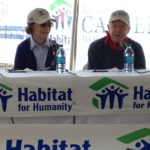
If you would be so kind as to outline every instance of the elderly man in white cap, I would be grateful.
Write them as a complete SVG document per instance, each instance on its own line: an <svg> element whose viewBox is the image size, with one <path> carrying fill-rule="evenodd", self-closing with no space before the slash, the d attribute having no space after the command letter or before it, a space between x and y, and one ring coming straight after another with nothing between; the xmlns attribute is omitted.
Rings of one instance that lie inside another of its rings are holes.
<svg viewBox="0 0 150 150"><path fill-rule="evenodd" d="M107 34L106 36L91 43L89 47L88 54L88 64L87 68L90 69L109 69L114 68L123 69L124 67L124 47L119 43L123 43L130 44L134 52L135 57L134 62L134 68L137 69L145 69L146 67L145 58L142 46L138 43L131 39L127 37L128 32L129 34L130 26L130 19L128 13L123 10L117 10L112 13L110 17L108 27L108 31L105 33Z"/></svg>
<svg viewBox="0 0 150 150"><path fill-rule="evenodd" d="M54 50L51 46L49 38L49 34L51 30L52 25L54 20L50 18L50 15L48 11L42 8L36 8L29 13L27 17L27 23L26 32L31 36L25 40L18 45L15 58L14 67L15 70L22 70L28 68L34 70L44 70L47 68L51 69L49 70L54 70L56 69L55 58L55 54Z"/></svg>

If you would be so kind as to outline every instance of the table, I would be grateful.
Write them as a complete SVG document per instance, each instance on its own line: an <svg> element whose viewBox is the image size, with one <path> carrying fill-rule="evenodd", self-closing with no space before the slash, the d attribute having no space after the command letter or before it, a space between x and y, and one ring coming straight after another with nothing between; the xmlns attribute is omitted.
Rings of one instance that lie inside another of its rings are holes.
<svg viewBox="0 0 150 150"><path fill-rule="evenodd" d="M59 74L54 71L37 71L33 72L31 71L24 73L10 73L1 71L0 84L1 88L0 95L3 96L2 92L7 92L8 93L4 96L8 96L7 101L8 99L7 107L0 110L0 117L12 117L15 124L16 123L72 123L70 124L79 123L149 123L150 121L149 113L150 101L150 85L149 81L150 75L149 73L143 74L133 73L129 74L116 70L111 70L108 72L98 72L94 73L90 70L86 71L67 72L63 74Z"/></svg>
<svg viewBox="0 0 150 150"><path fill-rule="evenodd" d="M41 89L43 89L43 94L45 89L48 89L44 86L48 85L48 86L53 88L53 89L57 88L57 90L59 90L64 89L62 90L68 89L68 86L73 86L74 81L74 76L71 76L73 75L67 73L62 75L55 72L42 71L29 72L31 71L24 73L25 72L15 73L10 73L3 71L1 71L0 81L0 85L2 90L0 93L1 95L5 95L1 92L6 91L7 93L6 95L12 96L12 98L8 98L7 109L4 113L4 110L0 109L1 113L0 114L0 123L5 123L3 124L9 123L9 124L13 123L18 124L46 124L58 124L62 123L73 124L73 116L70 116L60 115L56 113L56 116L51 116L52 114L55 115L55 112L48 112L48 111L43 114L43 112L38 111L35 113L34 111L30 112L26 109L30 108L28 103L35 103L35 105L37 101L32 101L36 97L33 95L35 95L34 91L40 88ZM24 100L24 102L23 103L23 98L26 99L25 97L27 97L23 92L27 91L28 88L28 94L30 94L31 101L29 101ZM18 90L22 90L21 89L25 91L22 91L22 100L18 101ZM42 102L42 96L41 98L41 103L45 103L44 104L48 103L48 101Z"/></svg>
<svg viewBox="0 0 150 150"><path fill-rule="evenodd" d="M74 122L79 123L97 124L101 123L114 124L116 123L118 124L131 123L129 124L149 123L150 121L149 111L150 103L150 76L149 72L144 74L140 74L135 72L129 74L124 72L113 70L108 71L110 72L98 72L94 73L91 71L82 71L77 73L78 77L78 83L76 83L80 85L80 91L79 89L75 96L80 95L80 97L76 98L78 105L84 106L80 108L85 112L90 114L86 115L79 115ZM85 91L85 87L89 87L90 88ZM102 100L105 101L102 108ZM93 108L90 107L92 101ZM140 70L141 73L145 70ZM97 110L97 115L96 112L95 107ZM89 100L91 96L91 101ZM118 104L120 100L120 105ZM111 102L109 101L111 98ZM86 104L84 103L86 100ZM84 99L81 98L84 97Z"/></svg>

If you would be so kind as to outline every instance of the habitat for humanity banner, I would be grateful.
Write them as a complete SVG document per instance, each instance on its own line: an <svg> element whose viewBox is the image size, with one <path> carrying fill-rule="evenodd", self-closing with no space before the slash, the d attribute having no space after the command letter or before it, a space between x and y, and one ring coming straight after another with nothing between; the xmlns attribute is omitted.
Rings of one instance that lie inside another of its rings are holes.
<svg viewBox="0 0 150 150"><path fill-rule="evenodd" d="M65 115L70 115L70 112L71 114L73 108L74 80L73 76L67 76L63 75L65 76L37 77L31 77L9 78L1 78L0 83L0 102L1 100L0 107L0 115L1 117L10 116L41 116L60 115L58 116Z"/></svg>
<svg viewBox="0 0 150 150"><path fill-rule="evenodd" d="M150 150L150 125L146 125L141 125L60 125L4 125L0 125L0 146L2 150Z"/></svg>
<svg viewBox="0 0 150 150"><path fill-rule="evenodd" d="M13 117L18 116L62 116L85 115L114 114L124 114L128 113L137 115L138 114L148 114L150 107L150 86L149 75L137 76L99 76L91 77L89 76L85 77L69 75L65 75L66 74L59 76L43 76L13 77L2 77L0 81L0 117L11 116ZM27 73L23 75L29 75Z"/></svg>
<svg viewBox="0 0 150 150"><path fill-rule="evenodd" d="M117 76L109 76L111 75L103 76L94 76L94 73L91 77L90 75L79 76L77 82L75 83L81 86L76 89L75 100L76 98L76 103L75 107L77 108L79 113L88 115L97 114L128 114L126 113L132 114L136 114L141 113L139 114L149 113L150 107L150 86L149 75L143 75L131 74L119 73L118 71Z"/></svg>

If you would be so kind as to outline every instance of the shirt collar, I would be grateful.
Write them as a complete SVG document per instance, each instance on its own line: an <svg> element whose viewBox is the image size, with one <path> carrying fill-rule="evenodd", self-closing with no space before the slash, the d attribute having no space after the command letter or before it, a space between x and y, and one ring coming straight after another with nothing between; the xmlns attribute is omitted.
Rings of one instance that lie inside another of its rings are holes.
<svg viewBox="0 0 150 150"><path fill-rule="evenodd" d="M32 51L35 46L39 46L34 40L31 35L30 38L30 48ZM46 41L42 46L46 46L50 48L50 42L48 37Z"/></svg>

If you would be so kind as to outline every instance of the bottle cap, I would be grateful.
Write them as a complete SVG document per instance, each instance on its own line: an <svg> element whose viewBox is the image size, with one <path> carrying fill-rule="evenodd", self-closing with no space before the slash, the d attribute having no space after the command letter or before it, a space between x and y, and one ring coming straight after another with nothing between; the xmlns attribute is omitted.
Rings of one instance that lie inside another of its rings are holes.
<svg viewBox="0 0 150 150"><path fill-rule="evenodd" d="M63 44L59 44L59 47L63 47Z"/></svg>
<svg viewBox="0 0 150 150"><path fill-rule="evenodd" d="M130 47L131 47L131 43L128 43L127 46Z"/></svg>

